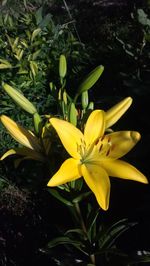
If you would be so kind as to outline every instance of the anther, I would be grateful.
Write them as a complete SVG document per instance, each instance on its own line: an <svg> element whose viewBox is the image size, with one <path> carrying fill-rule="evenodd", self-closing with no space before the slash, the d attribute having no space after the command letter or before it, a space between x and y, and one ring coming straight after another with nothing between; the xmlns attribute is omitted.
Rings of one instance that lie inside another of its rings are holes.
<svg viewBox="0 0 150 266"><path fill-rule="evenodd" d="M107 151L106 155L107 157L110 153L111 149L110 147Z"/></svg>
<svg viewBox="0 0 150 266"><path fill-rule="evenodd" d="M100 139L96 139L95 141L95 145L97 145Z"/></svg>
<svg viewBox="0 0 150 266"><path fill-rule="evenodd" d="M101 138L101 141L103 141L105 137L105 136L104 134Z"/></svg>
<svg viewBox="0 0 150 266"><path fill-rule="evenodd" d="M109 135L107 142L108 140L109 145L111 141L111 137Z"/></svg>
<svg viewBox="0 0 150 266"><path fill-rule="evenodd" d="M99 152L101 152L103 145L102 143L99 149Z"/></svg>

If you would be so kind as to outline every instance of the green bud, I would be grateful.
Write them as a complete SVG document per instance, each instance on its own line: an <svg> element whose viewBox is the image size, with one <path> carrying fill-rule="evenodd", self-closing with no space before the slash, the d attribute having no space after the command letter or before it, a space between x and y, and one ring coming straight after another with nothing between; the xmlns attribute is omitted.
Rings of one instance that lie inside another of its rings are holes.
<svg viewBox="0 0 150 266"><path fill-rule="evenodd" d="M37 111L34 105L22 94L20 92L9 85L5 83L2 84L2 85L4 89L7 93L14 101L17 104L23 109L27 112L33 115L33 114L37 112Z"/></svg>
<svg viewBox="0 0 150 266"><path fill-rule="evenodd" d="M63 54L60 56L59 63L59 75L62 79L63 78L66 76L67 70L67 65L66 58Z"/></svg>
<svg viewBox="0 0 150 266"><path fill-rule="evenodd" d="M78 93L77 93L78 95L85 91L89 90L97 81L100 77L104 70L104 68L101 64L100 66L96 67L94 70L89 73L89 74L85 79L80 85L78 89Z"/></svg>
<svg viewBox="0 0 150 266"><path fill-rule="evenodd" d="M88 91L86 91L82 92L81 100L82 102L82 108L85 109L87 108L88 104L88 99L89 101L88 96Z"/></svg>
<svg viewBox="0 0 150 266"><path fill-rule="evenodd" d="M62 91L63 90L59 89L58 94L58 101L62 100Z"/></svg>
<svg viewBox="0 0 150 266"><path fill-rule="evenodd" d="M65 90L63 93L63 100L65 104L66 106L67 104L67 94Z"/></svg>
<svg viewBox="0 0 150 266"><path fill-rule="evenodd" d="M75 105L73 102L70 104L69 116L69 120L75 127L77 124L77 111L75 107Z"/></svg>
<svg viewBox="0 0 150 266"><path fill-rule="evenodd" d="M52 96L55 97L57 96L57 89L54 83L52 82L50 82L49 85Z"/></svg>
<svg viewBox="0 0 150 266"><path fill-rule="evenodd" d="M90 110L94 110L94 102L90 102L88 106L89 111Z"/></svg>

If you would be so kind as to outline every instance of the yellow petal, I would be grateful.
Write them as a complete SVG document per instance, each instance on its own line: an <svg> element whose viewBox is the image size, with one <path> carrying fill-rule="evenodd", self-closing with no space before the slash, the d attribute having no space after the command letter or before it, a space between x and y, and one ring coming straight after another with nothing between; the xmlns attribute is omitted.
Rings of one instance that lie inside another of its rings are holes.
<svg viewBox="0 0 150 266"><path fill-rule="evenodd" d="M84 133L85 140L87 144L91 144L95 142L99 137L103 136L105 128L105 122L104 115L105 115L104 111L100 110L94 110L90 115L87 121L85 126Z"/></svg>
<svg viewBox="0 0 150 266"><path fill-rule="evenodd" d="M126 98L115 105L106 112L106 128L109 128L110 127L117 122L120 118L128 109L132 103L132 98L130 97L128 97Z"/></svg>
<svg viewBox="0 0 150 266"><path fill-rule="evenodd" d="M131 180L136 181L147 184L148 182L147 178L138 170L135 167L128 163L124 161L120 160L106 160L100 163L102 164L102 165L107 172L109 176L120 178L127 179Z"/></svg>
<svg viewBox="0 0 150 266"><path fill-rule="evenodd" d="M42 154L42 153L37 152L34 150L32 150L26 147L22 147L20 148L16 148L8 150L7 152L3 154L3 155L0 159L0 160L4 160L5 158L9 156L17 154L16 155L26 156L25 157L24 159L30 159L43 162L47 160L46 159Z"/></svg>
<svg viewBox="0 0 150 266"><path fill-rule="evenodd" d="M38 140L34 134L29 132L29 131L25 129L21 126L8 117L4 115L1 116L1 121L8 131L11 136L18 142L24 146L34 150L40 150L41 148L39 144Z"/></svg>
<svg viewBox="0 0 150 266"><path fill-rule="evenodd" d="M79 172L80 163L79 161L72 158L69 158L62 164L60 168L54 175L50 180L47 185L51 187L56 186L58 186L66 183L77 179L81 176Z"/></svg>
<svg viewBox="0 0 150 266"><path fill-rule="evenodd" d="M107 172L102 168L98 165L90 164L84 164L82 165L81 166L81 171L85 181L89 187L95 195L96 198L98 203L103 210L107 210L109 206L110 188L110 181Z"/></svg>
<svg viewBox="0 0 150 266"><path fill-rule="evenodd" d="M81 131L75 127L75 126L68 122L60 119L55 118L51 118L50 121L50 122L55 129L63 145L69 154L73 157L77 159L81 158L80 157L80 155L78 152L78 148L81 144L82 145L84 137Z"/></svg>
<svg viewBox="0 0 150 266"><path fill-rule="evenodd" d="M111 133L105 136L109 140L110 146L110 148L108 152L108 157L110 158L117 159L122 157L130 151L136 144L140 139L141 137L139 133L134 131L119 131L117 132Z"/></svg>
<svg viewBox="0 0 150 266"><path fill-rule="evenodd" d="M16 154L16 150L15 149L11 149L9 150L3 154L1 158L0 159L1 160L3 160L7 157L11 155L12 155Z"/></svg>

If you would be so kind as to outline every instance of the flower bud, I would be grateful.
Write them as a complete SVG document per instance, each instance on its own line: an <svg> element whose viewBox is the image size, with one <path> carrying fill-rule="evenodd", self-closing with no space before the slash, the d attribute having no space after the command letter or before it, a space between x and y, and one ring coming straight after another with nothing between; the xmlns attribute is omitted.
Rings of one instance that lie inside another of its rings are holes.
<svg viewBox="0 0 150 266"><path fill-rule="evenodd" d="M70 104L69 116L69 120L75 127L77 124L77 111L75 107L75 105L73 102Z"/></svg>
<svg viewBox="0 0 150 266"><path fill-rule="evenodd" d="M81 99L82 103L82 108L85 109L87 108L88 104L88 91L85 91L83 92L82 93Z"/></svg>
<svg viewBox="0 0 150 266"><path fill-rule="evenodd" d="M20 92L9 85L5 83L2 85L4 89L7 93L14 101L17 104L23 109L27 112L33 115L33 114L37 112L37 111L34 105L22 94Z"/></svg>
<svg viewBox="0 0 150 266"><path fill-rule="evenodd" d="M59 63L59 75L62 79L63 78L66 76L67 70L67 65L66 58L63 54L60 56Z"/></svg>

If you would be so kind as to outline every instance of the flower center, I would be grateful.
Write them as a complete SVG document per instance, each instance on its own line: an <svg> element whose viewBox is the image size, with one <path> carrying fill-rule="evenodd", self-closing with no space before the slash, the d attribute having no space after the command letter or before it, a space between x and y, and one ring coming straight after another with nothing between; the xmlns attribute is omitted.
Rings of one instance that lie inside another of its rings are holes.
<svg viewBox="0 0 150 266"><path fill-rule="evenodd" d="M91 144L86 145L88 144L84 141L86 140L81 139L81 144L77 144L77 150L81 157L80 162L83 163L87 162L85 163L93 162L98 160L103 159L109 156L111 151L113 148L113 147L110 136L105 135L95 142Z"/></svg>

